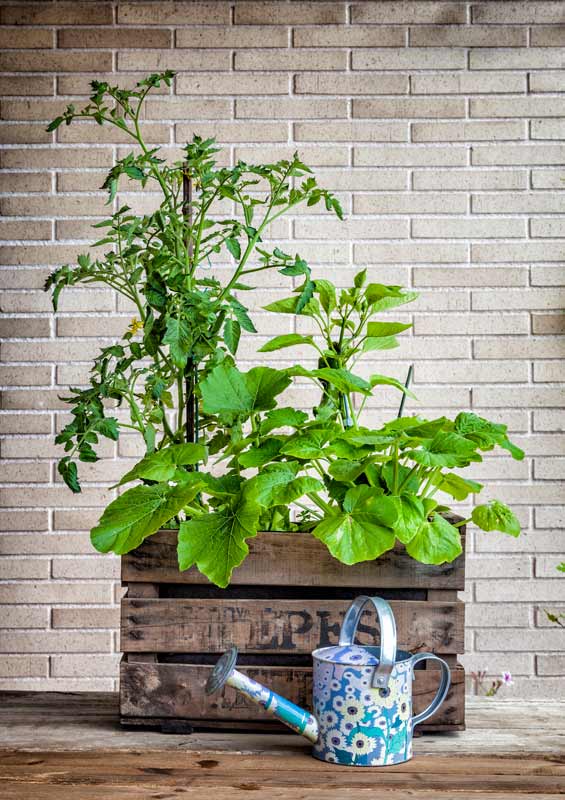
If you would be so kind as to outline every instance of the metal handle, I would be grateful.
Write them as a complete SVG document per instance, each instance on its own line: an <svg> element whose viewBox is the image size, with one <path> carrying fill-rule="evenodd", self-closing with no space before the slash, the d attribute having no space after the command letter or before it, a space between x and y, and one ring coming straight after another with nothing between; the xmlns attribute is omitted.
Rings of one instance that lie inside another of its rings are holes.
<svg viewBox="0 0 565 800"><path fill-rule="evenodd" d="M413 727L424 721L433 715L443 703L449 690L451 682L450 669L447 663L441 658L431 653L424 653L415 654L411 659L412 669L419 662L425 660L434 660L439 662L442 671L440 685L434 699L426 709L412 718Z"/></svg>
<svg viewBox="0 0 565 800"><path fill-rule="evenodd" d="M357 628L366 604L371 602L375 608L380 628L380 653L379 664L373 673L372 686L376 688L386 687L396 658L396 649L397 645L395 620L391 607L384 599L378 597L360 596L353 601L346 613L340 633L339 646L353 645Z"/></svg>

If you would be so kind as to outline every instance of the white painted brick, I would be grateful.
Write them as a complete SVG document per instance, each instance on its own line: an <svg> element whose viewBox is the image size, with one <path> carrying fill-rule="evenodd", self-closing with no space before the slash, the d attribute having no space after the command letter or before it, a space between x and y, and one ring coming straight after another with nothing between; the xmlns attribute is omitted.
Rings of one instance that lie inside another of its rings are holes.
<svg viewBox="0 0 565 800"><path fill-rule="evenodd" d="M448 122L421 122L412 124L412 137L414 142L458 142L481 141L510 140L519 140L525 138L525 125L523 121L476 121L470 122L466 121Z"/></svg>
<svg viewBox="0 0 565 800"><path fill-rule="evenodd" d="M562 572L556 568L565 561L562 554L557 554L553 556L536 556L536 578L554 578L558 580L563 578L563 572Z"/></svg>
<svg viewBox="0 0 565 800"><path fill-rule="evenodd" d="M494 1L472 3L471 10L473 23L484 23L507 24L509 10L511 11L513 23L539 24L544 23L557 23L562 22L562 10L558 3L538 0L525 0L509 3L502 0Z"/></svg>
<svg viewBox="0 0 565 800"><path fill-rule="evenodd" d="M504 390L493 387L477 387L474 391L474 402L477 408L503 407L522 407L526 405L533 407L559 407L563 400L563 393L561 389L555 388L522 387L519 392L509 393ZM554 494L543 501L548 502L556 498Z"/></svg>
<svg viewBox="0 0 565 800"><path fill-rule="evenodd" d="M531 139L554 140L562 140L565 135L565 120L561 119L535 119L531 121L530 131L531 130ZM554 98L539 98L546 101L547 105L551 108L553 104ZM563 162L554 162L558 164ZM555 163L551 161L549 163Z"/></svg>
<svg viewBox="0 0 565 800"><path fill-rule="evenodd" d="M471 155L472 164L479 166L502 165L542 165L565 164L565 146L557 145L497 145L492 147L480 146L473 147Z"/></svg>
<svg viewBox="0 0 565 800"><path fill-rule="evenodd" d="M466 261L466 246L461 244L400 243L398 244L354 244L354 259L356 264L367 263L450 263Z"/></svg>
<svg viewBox="0 0 565 800"><path fill-rule="evenodd" d="M357 70L364 70L368 69L381 70L460 69L465 66L465 52L450 48L419 48L411 47L391 50L384 48L357 49L353 51L352 60L352 69Z"/></svg>
<svg viewBox="0 0 565 800"><path fill-rule="evenodd" d="M409 85L407 76L394 73L361 73L357 74L349 73L332 74L324 73L311 73L305 72L295 76L294 89L297 94L348 95L395 95L408 93Z"/></svg>
<svg viewBox="0 0 565 800"><path fill-rule="evenodd" d="M474 603L466 607L466 624L474 628L489 628L497 626L499 622L503 627L529 627L531 616L531 609L526 606L501 602L499 603ZM490 663L488 668L495 668Z"/></svg>
<svg viewBox="0 0 565 800"><path fill-rule="evenodd" d="M482 630L477 632L476 646L478 650L500 650L501 638L504 637L505 647L512 650L522 648L531 652L536 652L540 650L559 651L565 647L565 630L560 629L552 630L531 630L501 629L493 631Z"/></svg>
<svg viewBox="0 0 565 800"><path fill-rule="evenodd" d="M418 190L452 190L456 191L469 190L504 190L525 189L527 185L527 173L523 170L513 170L447 169L417 172L413 175L413 187ZM495 195L502 205L504 199L504 195Z"/></svg>
<svg viewBox="0 0 565 800"><path fill-rule="evenodd" d="M491 263L508 262L526 262L539 261L543 262L554 261L561 262L563 257L565 241L531 241L518 244L502 242L495 244L491 243L471 245L471 257L474 262L487 262ZM555 307L550 305L545 307Z"/></svg>
<svg viewBox="0 0 565 800"><path fill-rule="evenodd" d="M562 586L559 585L559 581L535 579L515 580L499 579L494 581L486 579L476 581L476 598L478 602L501 600L503 602L549 602L562 600ZM507 630L503 637L498 628L493 631L493 640L481 639L481 644L488 645L493 642L494 646L486 649L510 648ZM519 636L527 634L527 629L520 629ZM527 648L523 639L518 649ZM498 639L498 648L495 646ZM487 631L478 633L491 633Z"/></svg>
<svg viewBox="0 0 565 800"><path fill-rule="evenodd" d="M477 552L526 553L554 552L556 548L561 546L560 538L565 539L560 533L553 530L546 531L542 530L524 531L517 538L508 536L504 537L491 536L487 534L477 536L475 544Z"/></svg>
<svg viewBox="0 0 565 800"><path fill-rule="evenodd" d="M508 338L501 336L493 339L479 339L474 342L474 353L476 358L522 358L531 359L558 358L563 356L565 351L565 337L554 337L548 340L547 337L535 337L531 336L525 339Z"/></svg>
<svg viewBox="0 0 565 800"><path fill-rule="evenodd" d="M562 308L565 298L565 290L560 291L539 289L520 290L516 289L504 293L503 303L505 310L547 308ZM472 296L472 309L477 310L492 310L501 307L501 296L491 292L476 290Z"/></svg>
<svg viewBox="0 0 565 800"><path fill-rule="evenodd" d="M444 219L438 218L417 218L412 221L412 237L417 238L453 238L472 239L495 238L518 238L526 236L526 225L525 220L508 218L503 220L488 218L463 219L455 218Z"/></svg>
<svg viewBox="0 0 565 800"><path fill-rule="evenodd" d="M533 431L565 431L565 410L557 409L545 410L534 411L533 418Z"/></svg>
<svg viewBox="0 0 565 800"><path fill-rule="evenodd" d="M559 68L563 65L565 54L565 48L554 48L547 50L543 48L489 49L476 48L470 52L469 63L471 69L482 70L546 69Z"/></svg>
<svg viewBox="0 0 565 800"><path fill-rule="evenodd" d="M425 267L415 267L413 271L413 282L415 287L423 286L438 287L469 287L498 286L503 287L526 286L528 279L528 271L526 267L466 267L462 268L459 266L451 268L435 267L431 268Z"/></svg>
<svg viewBox="0 0 565 800"><path fill-rule="evenodd" d="M563 205L563 195L557 192L523 192L525 193L498 195L494 194L472 195L472 212L477 213L542 213L561 212Z"/></svg>
<svg viewBox="0 0 565 800"><path fill-rule="evenodd" d="M523 93L526 89L526 76L520 73L510 74L495 72L479 72L475 73L462 71L427 74L418 73L411 76L411 85L412 93L417 95L424 94L507 94L513 92Z"/></svg>
<svg viewBox="0 0 565 800"><path fill-rule="evenodd" d="M412 0L405 2L384 5L381 1L375 0L371 2L355 3L351 9L351 19L353 23L374 23L415 24L422 23L427 24L441 22L446 25L467 22L465 6L457 2L434 2L426 0Z"/></svg>
<svg viewBox="0 0 565 800"><path fill-rule="evenodd" d="M490 314L482 313L475 314L425 315L416 315L414 321L414 334L419 335L432 335L436 334L451 335L487 335L508 333L515 334L524 334L528 332L529 322L526 314Z"/></svg>
<svg viewBox="0 0 565 800"><path fill-rule="evenodd" d="M530 93L542 93L547 92L551 93L558 92L562 92L565 88L565 77L561 71L551 72L543 71L545 72L534 72L529 74L528 80Z"/></svg>
<svg viewBox="0 0 565 800"><path fill-rule="evenodd" d="M0 424L4 507L0 509L0 572L9 581L0 585L6 628L0 665L0 688L79 691L116 689L119 559L94 555L87 536L109 494L106 490L144 449L133 435L102 444L103 461L82 467L85 492L76 498L66 492L53 464L60 452L51 435L71 419L59 398L69 382L85 383L94 346L119 337L134 308L108 291L74 289L63 295L60 315L55 322L42 286L51 266L73 260L91 239L90 225L108 212L99 188L115 155L123 159L131 149L127 138L86 122L46 135L43 124L68 102L86 103L91 75L129 87L151 70L170 66L181 71L170 89L164 86L148 104L144 127L152 143L163 142L169 162L183 158L182 145L196 133L225 143L217 163L227 166L237 158L268 162L298 150L321 184L337 191L348 219L342 225L321 206L298 208L270 229L264 244L303 254L314 272L347 287L359 266L369 263L370 280L422 288L418 301L385 316L416 323L396 348L359 363L359 375L379 371L404 379L409 363L415 363L414 388L420 402L409 401L407 409L431 417L470 408L508 426L528 456L520 463L497 451L467 470L468 476L485 483L484 498L496 496L513 506L525 531L517 538L471 528L468 533L467 668L509 669L517 676L514 693L556 695L562 688L565 666L542 608L564 608L562 579L553 567L565 552L565 413L563 409L565 326L563 321L565 229L562 222L565 193L564 15L561 2L339 1L158 3L117 3L116 23L105 4L85 12L64 3L39 4L15 33L2 63L13 71L0 78L2 209L2 345L0 380L5 386ZM256 349L276 332L313 332L309 318L281 319L261 311L265 303L289 293L289 280L275 272L264 275L260 291L248 299L259 333L241 343L241 366L316 364L306 349L264 357ZM382 425L398 412L398 391L381 391L366 413L366 425ZM150 214L160 201L156 192L132 192L126 183L116 201ZM317 392L303 381L286 392L284 401L301 408L317 401ZM225 259L213 258L215 274L226 275ZM234 212L227 200L217 212L228 219ZM56 27L60 53L48 50Z"/></svg>
<svg viewBox="0 0 565 800"><path fill-rule="evenodd" d="M534 477L543 480L558 480L562 478L565 473L565 459L561 458L536 458L534 461Z"/></svg>
<svg viewBox="0 0 565 800"><path fill-rule="evenodd" d="M462 361L452 364L441 366L424 362L415 366L415 383L461 383L473 385L479 383L495 383L499 382L510 383L528 382L528 364L523 361L492 361L484 364L479 361L473 362L466 362Z"/></svg>
<svg viewBox="0 0 565 800"><path fill-rule="evenodd" d="M533 365L533 376L534 382L561 382L565 381L565 361L548 361L537 363Z"/></svg>
<svg viewBox="0 0 565 800"><path fill-rule="evenodd" d="M408 193L390 193L382 192L370 195L355 195L353 201L353 212L360 214L418 214L465 213L467 209L467 197L462 193L446 195L444 193L416 192L412 191Z"/></svg>
<svg viewBox="0 0 565 800"><path fill-rule="evenodd" d="M562 172L561 168L548 169L532 169L531 174L532 189L561 189L565 188L563 181Z"/></svg>
<svg viewBox="0 0 565 800"><path fill-rule="evenodd" d="M403 119L426 118L461 118L465 116L465 101L461 98L447 98L439 97L382 98L374 99L353 99L352 104L352 114L354 118L398 118Z"/></svg>
<svg viewBox="0 0 565 800"><path fill-rule="evenodd" d="M390 219L371 220L355 218L348 219L342 224L337 223L334 219L308 218L296 220L294 224L294 235L296 239L344 239L348 240L357 239L407 238L409 233L409 225L407 220L398 218Z"/></svg>
<svg viewBox="0 0 565 800"><path fill-rule="evenodd" d="M389 146L385 147L354 147L354 164L360 166L464 166L467 162L467 152L465 148L449 147L422 147L414 146L394 147Z"/></svg>
<svg viewBox="0 0 565 800"><path fill-rule="evenodd" d="M536 664L537 674L541 676L562 676L565 672L565 654L540 655L542 654L536 656Z"/></svg>
<svg viewBox="0 0 565 800"><path fill-rule="evenodd" d="M557 217L550 217L546 218L535 218L530 221L530 233L532 237L539 238L550 238L565 237L565 220Z"/></svg>

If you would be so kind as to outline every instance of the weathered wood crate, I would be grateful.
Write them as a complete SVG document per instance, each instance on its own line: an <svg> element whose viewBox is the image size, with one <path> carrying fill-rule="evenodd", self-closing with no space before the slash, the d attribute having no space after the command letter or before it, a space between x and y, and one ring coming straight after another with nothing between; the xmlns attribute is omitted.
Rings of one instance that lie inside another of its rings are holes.
<svg viewBox="0 0 565 800"><path fill-rule="evenodd" d="M210 671L220 654L234 642L240 651L238 663L245 672L302 706L311 707L311 653L315 648L337 643L341 621L350 601L359 594L379 595L391 601L397 623L399 648L413 652L432 651L443 656L452 669L452 687L447 700L436 715L418 727L430 731L451 731L464 729L464 668L456 661L464 646L464 604L457 599L457 591L464 589L464 554L451 564L429 566L413 562L400 546L375 561L348 567L332 559L324 545L309 534L285 533L263 533L249 541L250 554L242 566L234 571L231 586L222 591L193 569L180 573L177 566L176 531L161 531L122 559L122 582L128 589L121 606L121 648L124 654L121 666L120 693L121 723L159 727L163 730L182 731L197 727L262 728L281 729L266 712L227 685L222 694L209 697L203 691ZM432 661L416 671L413 706L418 713L432 701L440 676ZM359 629L359 643L370 644L379 636L374 612L368 607Z"/></svg>

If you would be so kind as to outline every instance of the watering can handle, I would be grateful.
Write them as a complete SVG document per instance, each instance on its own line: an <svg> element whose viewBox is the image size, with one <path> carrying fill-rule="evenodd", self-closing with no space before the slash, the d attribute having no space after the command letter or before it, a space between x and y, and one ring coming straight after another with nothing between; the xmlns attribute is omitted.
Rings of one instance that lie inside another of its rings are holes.
<svg viewBox="0 0 565 800"><path fill-rule="evenodd" d="M443 703L449 690L451 682L451 675L449 666L444 660L434 654L425 652L412 655L412 670L416 663L425 660L433 660L439 662L441 669L441 676L440 685L434 699L426 709L412 718L413 727L419 724L433 715Z"/></svg>
<svg viewBox="0 0 565 800"><path fill-rule="evenodd" d="M370 602L374 605L379 622L380 632L380 653L379 664L373 673L372 686L376 688L385 688L388 684L389 678L395 661L397 641L395 620L391 607L384 599L378 597L360 596L353 601L346 613L340 633L339 646L353 645L356 633L365 605Z"/></svg>

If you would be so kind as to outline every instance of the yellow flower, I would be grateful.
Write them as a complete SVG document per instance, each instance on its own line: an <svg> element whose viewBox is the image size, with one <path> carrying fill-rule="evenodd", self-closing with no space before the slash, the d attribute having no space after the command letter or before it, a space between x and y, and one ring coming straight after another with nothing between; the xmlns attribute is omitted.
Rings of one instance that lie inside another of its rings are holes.
<svg viewBox="0 0 565 800"><path fill-rule="evenodd" d="M131 321L128 329L134 336L138 331L143 330L143 324L141 321L134 317Z"/></svg>

